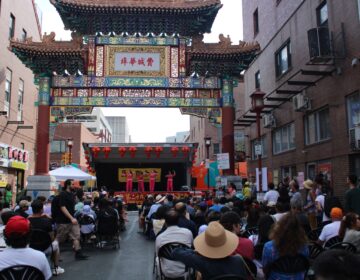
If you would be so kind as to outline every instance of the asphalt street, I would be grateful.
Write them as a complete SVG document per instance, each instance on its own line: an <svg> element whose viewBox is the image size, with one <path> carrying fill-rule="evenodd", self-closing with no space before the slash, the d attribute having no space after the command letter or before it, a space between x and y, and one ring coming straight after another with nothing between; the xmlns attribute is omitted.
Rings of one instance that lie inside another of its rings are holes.
<svg viewBox="0 0 360 280"><path fill-rule="evenodd" d="M152 272L154 252L154 242L146 239L143 234L138 234L138 217L137 212L129 212L129 221L127 224L127 230L121 234L120 249L106 248L103 249L87 247L84 248L84 253L90 256L88 260L84 261L75 261L73 252L70 247L66 247L61 253L61 259L63 260L59 265L65 269L65 273L53 278L60 280L64 279L109 280L153 280Z"/></svg>

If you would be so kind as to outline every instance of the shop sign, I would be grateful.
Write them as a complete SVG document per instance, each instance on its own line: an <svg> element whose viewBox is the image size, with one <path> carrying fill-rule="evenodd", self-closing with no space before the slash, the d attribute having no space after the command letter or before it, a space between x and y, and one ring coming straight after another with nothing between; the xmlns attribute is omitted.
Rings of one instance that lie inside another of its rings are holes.
<svg viewBox="0 0 360 280"><path fill-rule="evenodd" d="M5 187L7 185L8 181L8 174L6 173L7 174L3 173L0 173L0 187Z"/></svg>
<svg viewBox="0 0 360 280"><path fill-rule="evenodd" d="M19 148L4 144L0 143L0 166L5 167L9 167L18 169L27 170L28 169L29 153L28 151L20 149Z"/></svg>
<svg viewBox="0 0 360 280"><path fill-rule="evenodd" d="M227 153L223 153L221 154L217 154L217 157L218 169L225 170L230 168L229 158L229 154Z"/></svg>

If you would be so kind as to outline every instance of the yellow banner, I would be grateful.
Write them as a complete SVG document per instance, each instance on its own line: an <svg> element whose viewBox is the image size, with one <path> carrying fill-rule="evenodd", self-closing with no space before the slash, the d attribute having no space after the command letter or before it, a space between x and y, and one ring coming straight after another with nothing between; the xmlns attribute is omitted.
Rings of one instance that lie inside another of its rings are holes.
<svg viewBox="0 0 360 280"><path fill-rule="evenodd" d="M8 174L0 174L0 187L5 187L7 185L8 181Z"/></svg>
<svg viewBox="0 0 360 280"><path fill-rule="evenodd" d="M161 168L119 168L118 171L118 178L119 182L126 182L126 174L131 171L133 174L133 182L137 182L137 177L142 171L142 173L144 177L144 182L149 182L149 176L152 171L155 171L157 174L156 178L156 182L160 182L161 180Z"/></svg>
<svg viewBox="0 0 360 280"><path fill-rule="evenodd" d="M26 163L21 162L17 161L13 161L11 162L10 162L9 166L13 168L18 169L27 170L28 168L28 164Z"/></svg>

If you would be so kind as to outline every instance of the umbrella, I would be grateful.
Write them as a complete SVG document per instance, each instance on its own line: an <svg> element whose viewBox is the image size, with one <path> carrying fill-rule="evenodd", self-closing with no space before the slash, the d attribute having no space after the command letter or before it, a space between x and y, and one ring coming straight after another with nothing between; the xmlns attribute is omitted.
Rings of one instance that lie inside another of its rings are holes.
<svg viewBox="0 0 360 280"><path fill-rule="evenodd" d="M77 180L81 181L92 180L96 180L96 177L93 176L77 168L70 165L66 165L68 166L61 167L56 169L49 172L50 175L55 177L57 181L63 181L69 179Z"/></svg>

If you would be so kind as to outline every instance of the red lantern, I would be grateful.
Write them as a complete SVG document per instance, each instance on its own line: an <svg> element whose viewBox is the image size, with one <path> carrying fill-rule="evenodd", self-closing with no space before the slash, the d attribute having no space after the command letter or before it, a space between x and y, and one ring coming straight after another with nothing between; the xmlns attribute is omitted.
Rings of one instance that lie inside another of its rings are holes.
<svg viewBox="0 0 360 280"><path fill-rule="evenodd" d="M87 155L90 153L88 152L90 151L86 150L83 152Z"/></svg>
<svg viewBox="0 0 360 280"><path fill-rule="evenodd" d="M156 147L154 148L157 159L158 157L159 159L161 152L163 152L163 147Z"/></svg>
<svg viewBox="0 0 360 280"><path fill-rule="evenodd" d="M190 151L190 148L186 146L181 148L183 149L182 150L184 157L187 157Z"/></svg>
<svg viewBox="0 0 360 280"><path fill-rule="evenodd" d="M144 150L147 157L148 158L150 158L151 157L151 153L153 149L152 147L148 146L144 148Z"/></svg>
<svg viewBox="0 0 360 280"><path fill-rule="evenodd" d="M134 158L136 154L137 148L133 146L129 147L129 150L131 158Z"/></svg>
<svg viewBox="0 0 360 280"><path fill-rule="evenodd" d="M179 148L177 147L171 147L171 152L173 157L175 158L176 157L179 150Z"/></svg>
<svg viewBox="0 0 360 280"><path fill-rule="evenodd" d="M119 150L120 157L124 157L126 152L126 147L119 147L118 152Z"/></svg>
<svg viewBox="0 0 360 280"><path fill-rule="evenodd" d="M111 148L109 147L105 147L101 150L104 152L105 158L108 158L109 156L110 151L111 153Z"/></svg>
<svg viewBox="0 0 360 280"><path fill-rule="evenodd" d="M98 153L100 152L100 148L98 147L92 147L91 150L95 159L96 158L98 157Z"/></svg>

